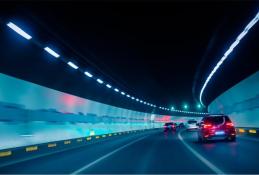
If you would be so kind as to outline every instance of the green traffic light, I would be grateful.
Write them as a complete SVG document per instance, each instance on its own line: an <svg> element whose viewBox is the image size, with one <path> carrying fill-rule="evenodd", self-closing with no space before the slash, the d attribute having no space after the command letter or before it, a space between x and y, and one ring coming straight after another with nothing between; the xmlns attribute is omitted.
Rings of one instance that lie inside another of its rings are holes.
<svg viewBox="0 0 259 175"><path fill-rule="evenodd" d="M198 104L197 107L199 109L201 109L201 104Z"/></svg>

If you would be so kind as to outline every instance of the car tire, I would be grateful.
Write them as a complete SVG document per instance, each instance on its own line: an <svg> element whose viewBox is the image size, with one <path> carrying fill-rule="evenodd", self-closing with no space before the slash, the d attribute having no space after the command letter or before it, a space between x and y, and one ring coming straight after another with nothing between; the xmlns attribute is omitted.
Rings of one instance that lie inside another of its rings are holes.
<svg viewBox="0 0 259 175"><path fill-rule="evenodd" d="M198 138L198 142L201 143L206 143L207 141L208 140L204 138L199 136Z"/></svg>
<svg viewBox="0 0 259 175"><path fill-rule="evenodd" d="M235 136L233 137L227 137L227 140L231 142L235 142L236 141L236 137Z"/></svg>
<svg viewBox="0 0 259 175"><path fill-rule="evenodd" d="M237 141L236 140L236 137L232 137L230 141L233 142Z"/></svg>
<svg viewBox="0 0 259 175"><path fill-rule="evenodd" d="M203 140L203 143L207 143L208 141L209 140L205 138L201 139Z"/></svg>

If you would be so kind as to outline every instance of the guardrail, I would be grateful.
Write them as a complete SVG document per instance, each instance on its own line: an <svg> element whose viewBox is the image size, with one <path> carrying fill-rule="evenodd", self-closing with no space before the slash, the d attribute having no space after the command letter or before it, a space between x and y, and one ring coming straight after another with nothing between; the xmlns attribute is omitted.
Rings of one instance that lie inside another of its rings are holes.
<svg viewBox="0 0 259 175"><path fill-rule="evenodd" d="M94 143L99 141L101 140L105 140L111 138L117 137L128 134L139 133L145 131L157 130L155 129L157 128L153 129L148 129L136 130L120 132L112 133L105 134L92 136L76 138L72 139L57 141L50 142L33 145L30 145L21 147L6 149L0 150L0 165L1 167L1 162L7 162L4 160L12 159L10 158L14 156L17 157L22 157L27 155L28 154L32 155L36 153L40 153L44 154L48 153L59 152L79 147L86 145L90 143Z"/></svg>

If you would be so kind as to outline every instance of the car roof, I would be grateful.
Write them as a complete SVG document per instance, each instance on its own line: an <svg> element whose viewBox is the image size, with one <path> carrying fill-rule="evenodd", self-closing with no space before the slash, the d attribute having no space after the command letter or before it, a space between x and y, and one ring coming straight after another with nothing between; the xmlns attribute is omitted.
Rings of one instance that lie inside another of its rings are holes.
<svg viewBox="0 0 259 175"><path fill-rule="evenodd" d="M210 116L205 116L208 117L225 117L227 115L208 115Z"/></svg>
<svg viewBox="0 0 259 175"><path fill-rule="evenodd" d="M223 114L218 114L220 115L209 115L202 117L205 118L210 118L217 117L221 117L230 118L228 116Z"/></svg>
<svg viewBox="0 0 259 175"><path fill-rule="evenodd" d="M224 114L210 114L205 117L210 117L223 116L227 116Z"/></svg>

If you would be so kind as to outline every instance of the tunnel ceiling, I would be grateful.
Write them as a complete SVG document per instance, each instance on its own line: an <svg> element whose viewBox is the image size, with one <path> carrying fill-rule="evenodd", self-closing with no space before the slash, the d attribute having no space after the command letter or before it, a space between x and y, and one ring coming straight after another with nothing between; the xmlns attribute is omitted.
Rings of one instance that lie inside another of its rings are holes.
<svg viewBox="0 0 259 175"><path fill-rule="evenodd" d="M91 71L130 93L149 100L154 104L167 106L172 105L179 109L184 101L193 106L201 88L201 84L205 79L213 67L236 37L257 12L258 3L232 2L178 2L158 1L126 2L122 3L116 2L72 2L19 3L15 6L7 2L3 11L8 18L23 20L32 27L33 32L38 34L41 40L50 41L69 57L73 58L79 63L90 67ZM206 90L204 99L207 104L224 91L257 70L258 70L258 41L258 24L233 55L230 61L226 62Z"/></svg>

